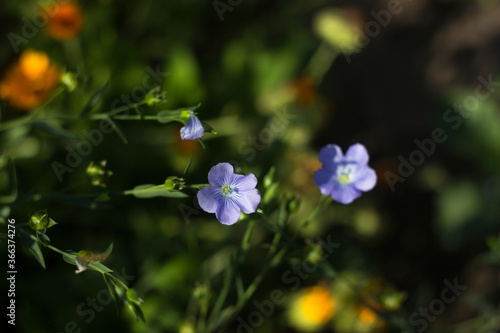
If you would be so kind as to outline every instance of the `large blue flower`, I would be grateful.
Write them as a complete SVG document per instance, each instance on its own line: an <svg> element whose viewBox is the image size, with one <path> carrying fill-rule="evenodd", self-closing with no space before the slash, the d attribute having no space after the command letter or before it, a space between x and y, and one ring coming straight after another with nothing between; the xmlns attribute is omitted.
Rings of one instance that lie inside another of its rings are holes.
<svg viewBox="0 0 500 333"><path fill-rule="evenodd" d="M375 186L377 179L376 173L368 165L369 156L367 150L363 145L358 143L353 145L349 148L344 156L339 146L332 144L326 146L321 149L318 158L323 164L322 168L316 171L314 175L314 182L320 188L322 195L329 195L335 200L344 204L348 204L365 192L370 190Z"/></svg>
<svg viewBox="0 0 500 333"><path fill-rule="evenodd" d="M202 209L209 213L215 213L217 218L222 224L229 225L236 223L239 219L242 211L246 214L254 213L259 205L261 198L259 191L255 188L257 184L257 178L250 172L247 176L235 174L232 165L228 163L220 163L212 167L208 175L209 183L213 186L205 186L197 194L198 201Z"/></svg>
<svg viewBox="0 0 500 333"><path fill-rule="evenodd" d="M204 136L204 129L202 124L200 120L196 117L194 111L189 111L189 116L187 120L187 122L185 126L181 128L180 133L182 141L183 140L195 140Z"/></svg>

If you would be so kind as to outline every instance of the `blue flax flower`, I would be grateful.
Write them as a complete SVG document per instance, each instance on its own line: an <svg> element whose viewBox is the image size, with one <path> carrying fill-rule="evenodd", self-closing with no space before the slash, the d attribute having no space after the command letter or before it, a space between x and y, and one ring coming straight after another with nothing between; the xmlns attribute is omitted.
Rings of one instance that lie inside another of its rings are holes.
<svg viewBox="0 0 500 333"><path fill-rule="evenodd" d="M204 136L204 129L202 124L200 120L196 117L194 111L189 111L189 115L185 126L181 128L180 133L182 141L183 140L195 140Z"/></svg>
<svg viewBox="0 0 500 333"><path fill-rule="evenodd" d="M209 213L215 213L217 218L222 224L229 225L236 223L239 219L242 211L246 214L254 213L259 205L261 198L259 191L255 188L257 184L257 178L251 173L244 175L234 174L234 170L231 164L227 163L220 163L212 167L208 175L208 181L213 186L205 186L197 194L198 201L202 209Z"/></svg>
<svg viewBox="0 0 500 333"><path fill-rule="evenodd" d="M318 156L319 160L323 163L323 167L316 171L314 175L314 182L320 188L322 195L330 195L334 200L347 205L360 196L364 192L371 190L376 185L377 177L373 169L368 166L369 155L366 149L363 145L358 143L353 145L349 148L344 156L339 146L332 144L326 146L322 148Z"/></svg>

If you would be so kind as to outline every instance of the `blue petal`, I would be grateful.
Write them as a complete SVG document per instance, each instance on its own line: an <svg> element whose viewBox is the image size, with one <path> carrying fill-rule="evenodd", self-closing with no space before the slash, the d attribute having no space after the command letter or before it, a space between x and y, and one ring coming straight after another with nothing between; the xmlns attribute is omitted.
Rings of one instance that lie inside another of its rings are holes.
<svg viewBox="0 0 500 333"><path fill-rule="evenodd" d="M331 192L331 197L336 201L343 204L348 204L352 202L352 201L360 196L361 196L362 192L355 188L354 186L350 185L345 185L337 183L335 183Z"/></svg>
<svg viewBox="0 0 500 333"><path fill-rule="evenodd" d="M222 197L222 198L219 202L219 206L216 211L216 216L219 221L223 224L227 225L231 225L237 222L241 216L241 212L239 208L236 204L232 199L226 197Z"/></svg>
<svg viewBox="0 0 500 333"><path fill-rule="evenodd" d="M238 193L233 195L232 198L238 207L246 214L254 213L256 211L261 199L260 192L256 189L251 189L253 190Z"/></svg>
<svg viewBox="0 0 500 333"><path fill-rule="evenodd" d="M377 181L377 177L375 171L372 169L368 167L362 169L356 177L357 178L353 183L353 184L358 190L365 191L365 192L371 190L375 185Z"/></svg>
<svg viewBox="0 0 500 333"><path fill-rule="evenodd" d="M181 128L180 132L182 141L183 140L195 140L204 136L204 129L202 125L200 120L195 116L189 116L189 117L185 126Z"/></svg>
<svg viewBox="0 0 500 333"><path fill-rule="evenodd" d="M324 168L328 169L333 171L335 169L335 165L343 161L343 156L342 151L339 146L338 146L334 144L329 144L321 149L318 155L318 157L319 161L323 163Z"/></svg>
<svg viewBox="0 0 500 333"><path fill-rule="evenodd" d="M321 168L314 173L314 180L315 184L319 187L322 194L325 195L330 195L331 192L333 188L333 178L332 180L333 173Z"/></svg>
<svg viewBox="0 0 500 333"><path fill-rule="evenodd" d="M369 155L364 145L358 143L351 146L347 151L344 158L345 160L350 162L354 162L361 165L365 165L367 164L369 159Z"/></svg>
<svg viewBox="0 0 500 333"><path fill-rule="evenodd" d="M220 163L212 167L208 175L208 180L210 184L217 187L221 186L230 185L233 179L234 173L234 169L232 165L228 163Z"/></svg>
<svg viewBox="0 0 500 333"><path fill-rule="evenodd" d="M234 175L233 182L233 186L237 188L240 191L248 191L255 188L258 182L258 181L254 174L250 173L245 176L241 175Z"/></svg>
<svg viewBox="0 0 500 333"><path fill-rule="evenodd" d="M215 213L219 205L219 202L222 196L220 189L212 186L204 186L197 194L197 196L200 207L207 213Z"/></svg>

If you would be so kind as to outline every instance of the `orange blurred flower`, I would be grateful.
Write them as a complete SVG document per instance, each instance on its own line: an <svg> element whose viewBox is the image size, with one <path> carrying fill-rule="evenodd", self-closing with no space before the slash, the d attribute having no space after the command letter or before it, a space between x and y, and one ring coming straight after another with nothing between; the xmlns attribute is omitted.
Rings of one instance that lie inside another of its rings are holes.
<svg viewBox="0 0 500 333"><path fill-rule="evenodd" d="M385 332L388 327L387 322L383 319L373 310L365 306L361 306L358 310L358 318L357 327L356 331L361 332L373 333L378 332Z"/></svg>
<svg viewBox="0 0 500 333"><path fill-rule="evenodd" d="M82 29L84 22L84 16L80 6L76 2L71 2L60 3L52 10L52 14L49 18L46 31L48 35L57 40L67 40L76 36Z"/></svg>
<svg viewBox="0 0 500 333"><path fill-rule="evenodd" d="M62 71L57 65L53 64L45 53L32 50L26 50L21 55L18 60L9 67L6 72L0 83L0 98L5 100L8 104L15 108L22 110L30 110L43 104L53 91L60 81Z"/></svg>
<svg viewBox="0 0 500 333"><path fill-rule="evenodd" d="M313 79L309 74L305 74L295 79L291 84L292 94L294 95L296 103L300 105L305 107L309 107L313 105L317 101L318 97L318 93Z"/></svg>
<svg viewBox="0 0 500 333"><path fill-rule="evenodd" d="M179 134L179 129L180 131L181 125L177 126L175 131L173 131L174 137L173 136L174 144L174 148L177 154L188 157L192 155L196 155L199 151L200 143L195 140L182 140Z"/></svg>

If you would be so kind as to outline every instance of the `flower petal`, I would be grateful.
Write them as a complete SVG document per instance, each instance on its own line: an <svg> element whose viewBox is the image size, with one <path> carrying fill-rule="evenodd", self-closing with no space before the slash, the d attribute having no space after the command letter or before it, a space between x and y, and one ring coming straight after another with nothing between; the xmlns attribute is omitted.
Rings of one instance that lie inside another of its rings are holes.
<svg viewBox="0 0 500 333"><path fill-rule="evenodd" d="M233 186L237 188L240 191L248 191L255 188L257 184L258 181L254 174L250 173L244 176L242 175L234 175L233 182Z"/></svg>
<svg viewBox="0 0 500 333"><path fill-rule="evenodd" d="M238 207L246 214L254 213L256 211L261 199L260 193L257 189L253 189L242 193L235 193L232 198Z"/></svg>
<svg viewBox="0 0 500 333"><path fill-rule="evenodd" d="M333 173L328 171L323 168L321 168L314 173L314 180L315 184L319 187L322 194L325 195L330 195L331 192L333 188L334 181L332 177Z"/></svg>
<svg viewBox="0 0 500 333"><path fill-rule="evenodd" d="M206 186L198 191L197 196L198 202L200 206L205 212L210 213L215 213L219 205L222 195L220 189L216 187L210 186Z"/></svg>
<svg viewBox="0 0 500 333"><path fill-rule="evenodd" d="M234 173L234 169L232 165L228 163L220 163L212 167L208 175L208 180L211 185L216 186L224 186L230 184Z"/></svg>
<svg viewBox="0 0 500 333"><path fill-rule="evenodd" d="M195 116L189 116L189 117L185 126L181 128L180 132L182 141L183 140L195 140L204 136L204 129L202 125L200 120Z"/></svg>
<svg viewBox="0 0 500 333"><path fill-rule="evenodd" d="M369 157L368 152L364 145L358 143L351 146L350 146L345 155L345 160L349 162L356 162L356 163L361 165L365 165L368 163Z"/></svg>
<svg viewBox="0 0 500 333"><path fill-rule="evenodd" d="M232 199L226 197L222 197L222 200L220 200L218 209L216 211L216 216L219 221L223 224L227 225L231 225L237 222L241 216L241 212L239 208L236 204Z"/></svg>
<svg viewBox="0 0 500 333"><path fill-rule="evenodd" d="M354 186L350 185L344 185L336 183L335 182L333 188L331 192L331 197L336 201L343 204L348 204L352 202L352 201L360 196L361 196L362 192L355 188Z"/></svg>
<svg viewBox="0 0 500 333"><path fill-rule="evenodd" d="M334 144L329 144L321 149L318 155L318 158L320 162L322 162L324 167L329 170L334 170L336 164L343 161L343 156L342 151L340 147Z"/></svg>
<svg viewBox="0 0 500 333"><path fill-rule="evenodd" d="M377 177L375 172L372 168L367 167L363 169L362 173L359 177L359 179L353 182L353 184L358 190L365 191L365 192L371 190L375 185L377 181Z"/></svg>

